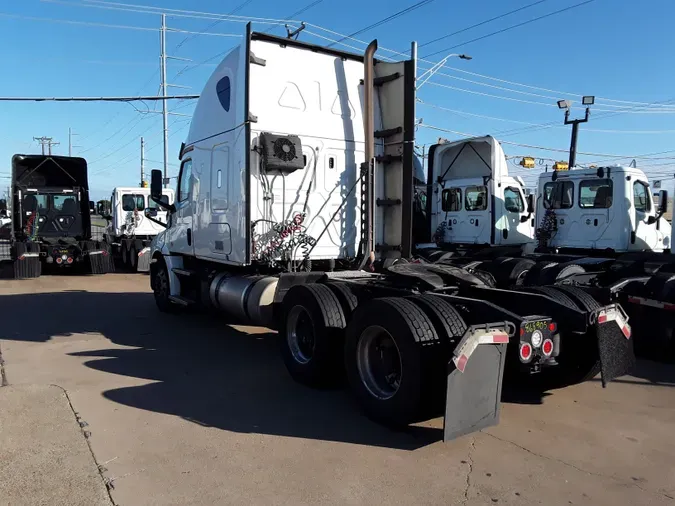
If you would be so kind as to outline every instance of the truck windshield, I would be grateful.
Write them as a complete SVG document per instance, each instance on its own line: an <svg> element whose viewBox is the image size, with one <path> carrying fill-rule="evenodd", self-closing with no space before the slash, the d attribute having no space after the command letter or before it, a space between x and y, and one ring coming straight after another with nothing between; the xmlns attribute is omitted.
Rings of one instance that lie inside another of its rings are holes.
<svg viewBox="0 0 675 506"><path fill-rule="evenodd" d="M161 209L157 203L149 197L148 202L148 208L151 209ZM169 205L169 197L166 195L162 195L160 199L162 203Z"/></svg>
<svg viewBox="0 0 675 506"><path fill-rule="evenodd" d="M573 206L574 198L574 183L570 181L558 181L554 182L547 182L544 186L543 206L547 209L568 209Z"/></svg>
<svg viewBox="0 0 675 506"><path fill-rule="evenodd" d="M56 195L56 194L52 196L52 209L63 212L73 214L78 212L79 208L76 194L66 194Z"/></svg>
<svg viewBox="0 0 675 506"><path fill-rule="evenodd" d="M122 198L122 205L123 211L135 211L133 210L143 211L145 208L145 196L138 194L125 194Z"/></svg>

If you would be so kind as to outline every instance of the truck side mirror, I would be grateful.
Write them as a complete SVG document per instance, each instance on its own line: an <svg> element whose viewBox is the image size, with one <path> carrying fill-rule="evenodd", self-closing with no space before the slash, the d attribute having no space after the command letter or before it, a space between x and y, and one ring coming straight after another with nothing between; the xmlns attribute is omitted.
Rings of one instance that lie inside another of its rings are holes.
<svg viewBox="0 0 675 506"><path fill-rule="evenodd" d="M668 194L667 190L660 190L659 193L659 206L658 213L660 216L666 213L667 212L668 202Z"/></svg>
<svg viewBox="0 0 675 506"><path fill-rule="evenodd" d="M151 197L158 200L161 199L162 194L163 180L163 175L161 170L157 169L153 169L151 172L151 188L150 186L151 193Z"/></svg>
<svg viewBox="0 0 675 506"><path fill-rule="evenodd" d="M526 216L521 216L520 218L520 222L522 223L526 223L530 218L534 212L534 195L529 193L526 197L528 215Z"/></svg>

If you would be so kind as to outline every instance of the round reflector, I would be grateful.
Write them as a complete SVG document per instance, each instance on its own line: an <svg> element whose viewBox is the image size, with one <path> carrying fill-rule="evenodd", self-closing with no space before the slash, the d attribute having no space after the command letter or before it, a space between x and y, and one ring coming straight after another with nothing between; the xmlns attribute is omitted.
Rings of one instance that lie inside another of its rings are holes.
<svg viewBox="0 0 675 506"><path fill-rule="evenodd" d="M553 350L553 343L550 339L546 339L543 344L542 346L542 350L545 356L550 356Z"/></svg>
<svg viewBox="0 0 675 506"><path fill-rule="evenodd" d="M73 262L73 258L72 257L68 257L67 262L69 264L71 264Z"/></svg>
<svg viewBox="0 0 675 506"><path fill-rule="evenodd" d="M56 260L57 265L58 264L61 264L62 262L63 261L61 257L58 257Z"/></svg>
<svg viewBox="0 0 675 506"><path fill-rule="evenodd" d="M522 362L527 362L531 359L532 355L532 348L530 344L526 343L522 343L520 347L520 358Z"/></svg>

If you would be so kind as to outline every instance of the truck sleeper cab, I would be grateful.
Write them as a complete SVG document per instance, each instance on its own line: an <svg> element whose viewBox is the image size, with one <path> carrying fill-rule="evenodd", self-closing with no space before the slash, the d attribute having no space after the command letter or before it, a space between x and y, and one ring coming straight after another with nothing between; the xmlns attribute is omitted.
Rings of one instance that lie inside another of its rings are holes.
<svg viewBox="0 0 675 506"><path fill-rule="evenodd" d="M196 107L187 140L182 147L175 205L161 204L170 214L167 226L153 241L150 282L158 309L175 314L193 306L227 313L233 321L278 329L282 358L293 379L313 387L338 382L342 372L367 415L383 423L400 427L427 415L439 399L445 403L445 439L450 439L496 423L508 341L545 337L544 359L553 355L551 317L544 314L522 314L488 301L499 294L485 286L480 298L462 294L457 288L485 284L460 269L408 263L412 244L414 105L414 61L389 63L373 60L378 43L372 42L363 56L249 31L245 43L228 54L207 82ZM152 171L151 196L158 203L162 193L161 171ZM537 300L545 306L549 302L537 294L505 292L522 301Z"/></svg>

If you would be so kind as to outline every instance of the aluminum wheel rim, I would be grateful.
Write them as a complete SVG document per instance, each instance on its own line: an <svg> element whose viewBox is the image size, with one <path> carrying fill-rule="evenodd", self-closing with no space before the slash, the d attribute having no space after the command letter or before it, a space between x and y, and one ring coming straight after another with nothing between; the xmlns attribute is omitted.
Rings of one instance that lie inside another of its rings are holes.
<svg viewBox="0 0 675 506"><path fill-rule="evenodd" d="M395 341L389 332L380 326L374 325L367 328L362 332L357 345L357 367L362 383L373 397L382 400L386 400L395 396L399 389L402 377L402 364L400 352Z"/></svg>
<svg viewBox="0 0 675 506"><path fill-rule="evenodd" d="M301 364L306 364L310 362L314 353L316 342L316 337L314 323L308 311L302 305L296 305L291 310L287 318L286 331L288 345L294 360Z"/></svg>

